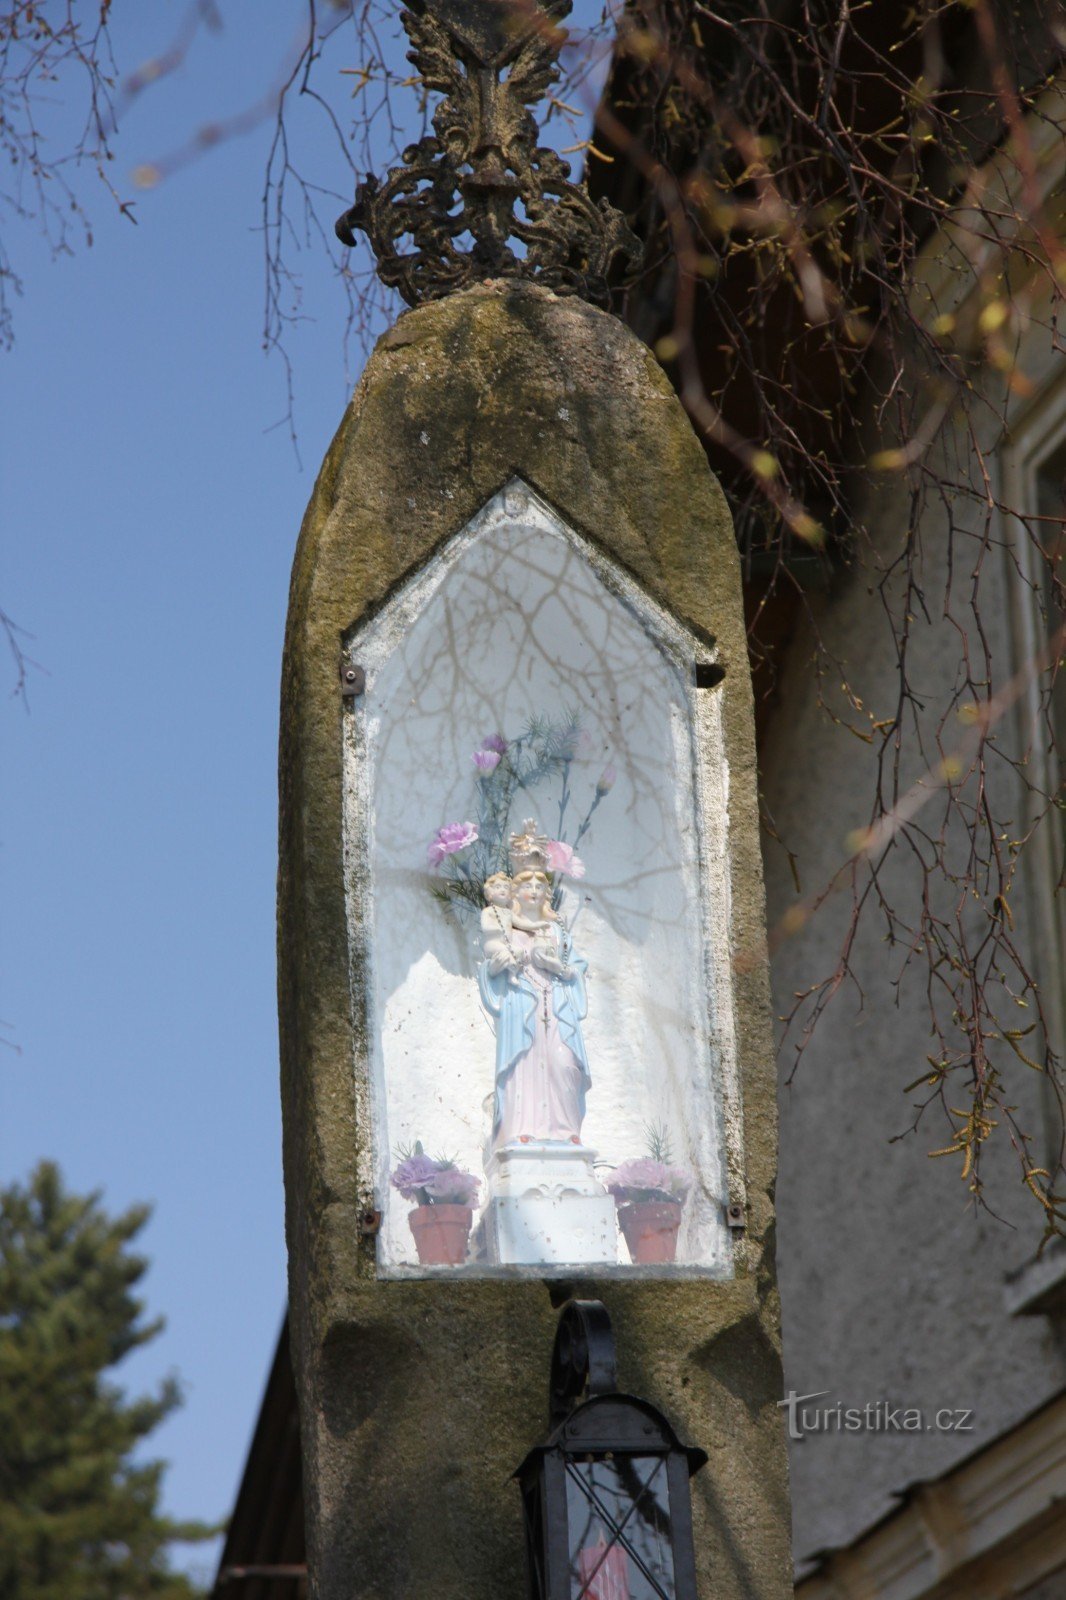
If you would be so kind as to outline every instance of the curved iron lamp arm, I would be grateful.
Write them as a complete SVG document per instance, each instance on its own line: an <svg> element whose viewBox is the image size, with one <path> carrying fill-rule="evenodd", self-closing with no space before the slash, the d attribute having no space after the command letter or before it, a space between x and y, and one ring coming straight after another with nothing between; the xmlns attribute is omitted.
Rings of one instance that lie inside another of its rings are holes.
<svg viewBox="0 0 1066 1600"><path fill-rule="evenodd" d="M610 1317L603 1303L597 1300L572 1300L562 1309L552 1352L549 1394L549 1420L552 1430L562 1423L578 1403L593 1396L617 1392L615 1344Z"/></svg>

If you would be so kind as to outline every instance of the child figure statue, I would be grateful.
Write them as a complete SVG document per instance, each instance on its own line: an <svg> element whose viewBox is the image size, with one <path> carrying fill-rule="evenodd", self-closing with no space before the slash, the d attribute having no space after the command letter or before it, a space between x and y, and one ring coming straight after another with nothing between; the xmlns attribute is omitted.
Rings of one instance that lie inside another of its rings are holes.
<svg viewBox="0 0 1066 1600"><path fill-rule="evenodd" d="M513 920L513 888L511 878L505 873L499 872L486 879L483 888L486 904L480 915L482 953L490 976L507 973L511 982L516 982L521 967L528 958L527 952L518 953L512 940Z"/></svg>

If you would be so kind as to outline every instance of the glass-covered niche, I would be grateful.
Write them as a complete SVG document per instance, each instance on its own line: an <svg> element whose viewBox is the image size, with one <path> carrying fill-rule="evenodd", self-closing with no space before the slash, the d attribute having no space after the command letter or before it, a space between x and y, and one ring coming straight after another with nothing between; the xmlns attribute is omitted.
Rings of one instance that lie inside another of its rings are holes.
<svg viewBox="0 0 1066 1600"><path fill-rule="evenodd" d="M724 1151L733 1063L726 860L727 777L720 752L718 695L696 687L695 663L711 654L516 479L345 644L367 685L344 720L346 869L354 1006L367 1014L363 1095L374 1127L371 1182L379 1209L378 1269L387 1275L537 1273L566 1264L622 1274L731 1272Z"/></svg>

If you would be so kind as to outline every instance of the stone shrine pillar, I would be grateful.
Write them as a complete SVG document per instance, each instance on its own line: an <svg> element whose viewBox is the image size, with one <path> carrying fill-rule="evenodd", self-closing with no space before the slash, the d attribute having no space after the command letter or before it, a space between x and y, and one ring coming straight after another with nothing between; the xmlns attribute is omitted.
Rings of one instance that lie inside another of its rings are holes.
<svg viewBox="0 0 1066 1600"><path fill-rule="evenodd" d="M369 182L337 229L368 232L385 277L413 306L379 342L323 465L302 529L292 580L282 696L279 978L291 1321L303 1440L312 1591L321 1600L433 1595L436 1600L494 1600L526 1593L520 1503L510 1476L541 1433L557 1307L573 1294L603 1300L615 1322L622 1388L646 1398L711 1459L691 1487L701 1600L784 1600L791 1590L772 1203L776 1123L752 715L737 554L727 507L684 412L652 356L618 320L593 305L613 257L634 247L622 218L569 184L560 159L537 148L527 105L550 84L560 0L514 28L495 1L428 0L405 20L426 83L445 93L428 140L381 187Z"/></svg>

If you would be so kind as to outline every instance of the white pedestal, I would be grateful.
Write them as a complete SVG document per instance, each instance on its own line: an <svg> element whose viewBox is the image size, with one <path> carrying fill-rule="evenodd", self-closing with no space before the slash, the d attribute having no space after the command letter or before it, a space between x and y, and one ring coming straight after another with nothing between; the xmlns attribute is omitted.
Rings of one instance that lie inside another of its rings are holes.
<svg viewBox="0 0 1066 1600"><path fill-rule="evenodd" d="M616 1263L618 1259L617 1227L614 1201L595 1177L593 1166L595 1152L585 1147L559 1143L532 1143L507 1147L494 1153L487 1164L490 1198L484 1217L487 1258L491 1263L520 1265Z"/></svg>

